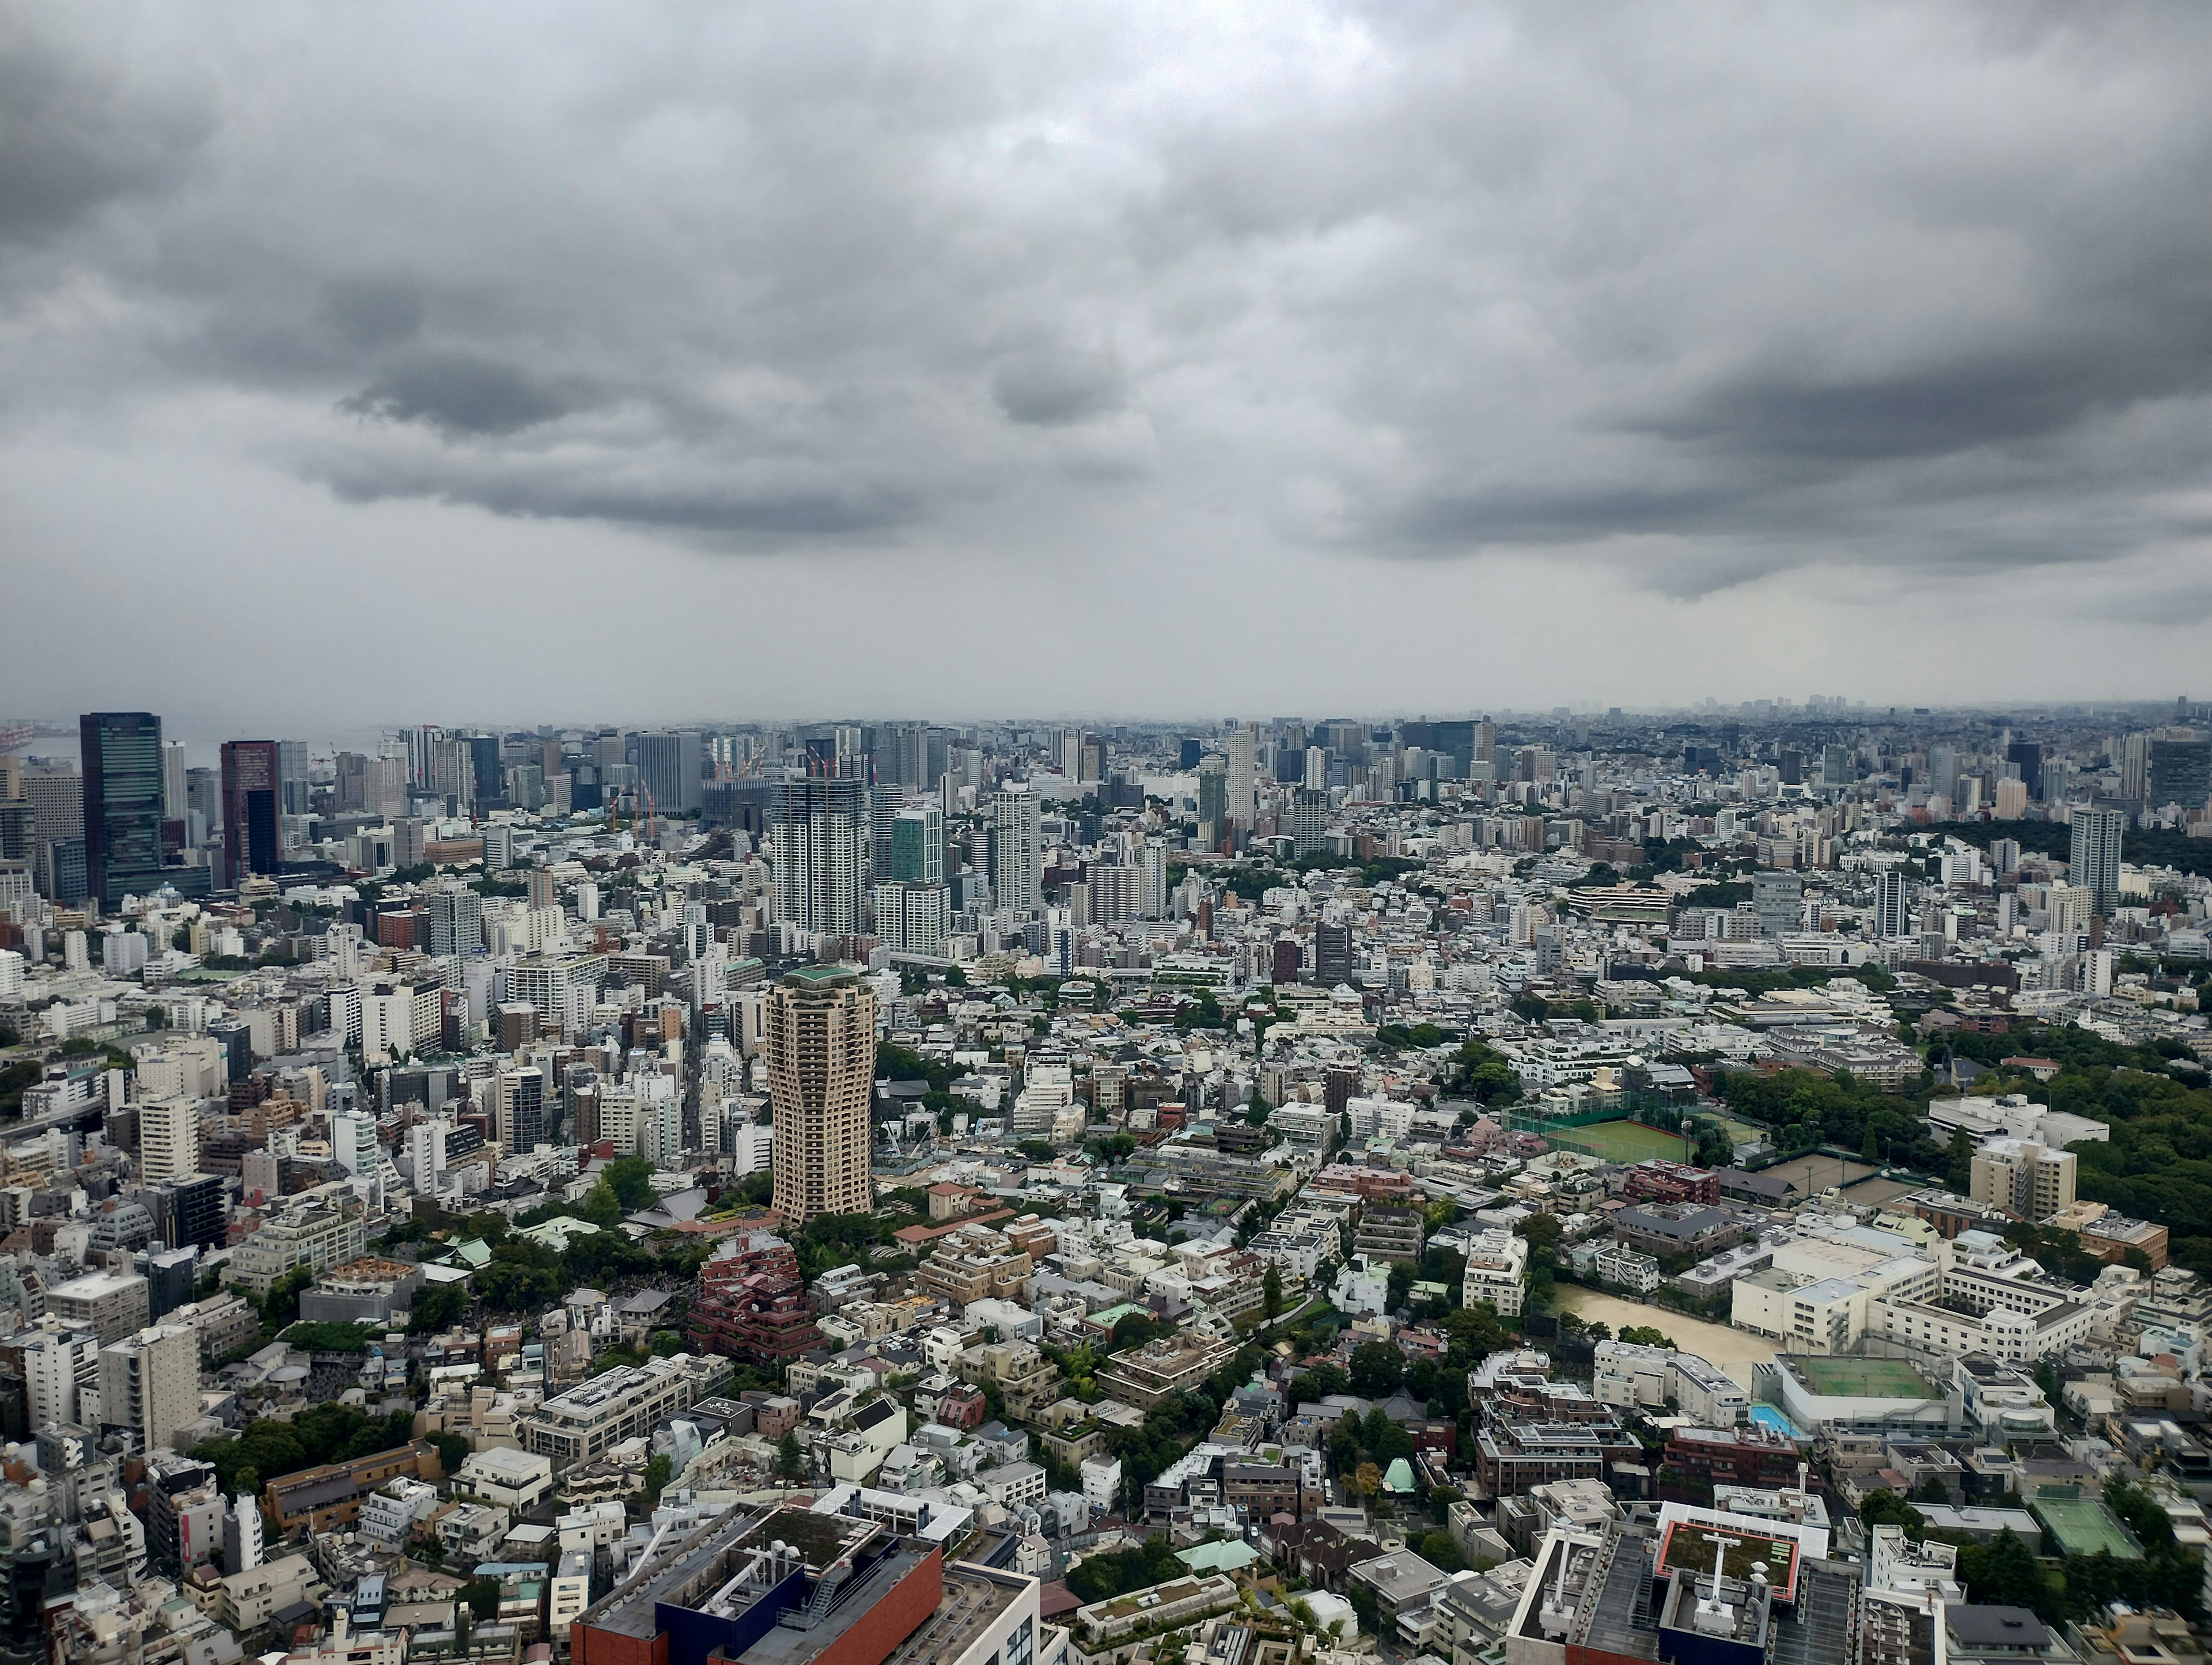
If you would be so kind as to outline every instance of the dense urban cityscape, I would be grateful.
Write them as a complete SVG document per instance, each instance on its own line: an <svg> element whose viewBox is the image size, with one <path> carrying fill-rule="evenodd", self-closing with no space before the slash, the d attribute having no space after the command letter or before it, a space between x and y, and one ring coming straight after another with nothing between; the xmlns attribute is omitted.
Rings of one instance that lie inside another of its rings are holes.
<svg viewBox="0 0 2212 1665"><path fill-rule="evenodd" d="M0 732L0 1531L4 1658L125 1665L1294 1665L2199 1661L2211 1578L2212 1095L2212 709L2193 702L1931 710L1815 696L1692 708L1408 718L371 727L358 742L186 736L143 710L13 722Z"/></svg>

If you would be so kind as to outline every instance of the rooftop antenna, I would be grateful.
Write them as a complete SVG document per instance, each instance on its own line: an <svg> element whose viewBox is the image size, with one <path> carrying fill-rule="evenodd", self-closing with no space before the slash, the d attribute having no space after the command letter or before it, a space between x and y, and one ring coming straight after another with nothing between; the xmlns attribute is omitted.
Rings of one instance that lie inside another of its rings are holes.
<svg viewBox="0 0 2212 1665"><path fill-rule="evenodd" d="M1693 1617L1693 1626L1699 1634L1710 1636L1732 1636L1735 1629L1733 1610L1722 1598L1722 1583L1726 1551L1731 1540L1716 1535L1716 1556L1710 1597L1698 1601Z"/></svg>

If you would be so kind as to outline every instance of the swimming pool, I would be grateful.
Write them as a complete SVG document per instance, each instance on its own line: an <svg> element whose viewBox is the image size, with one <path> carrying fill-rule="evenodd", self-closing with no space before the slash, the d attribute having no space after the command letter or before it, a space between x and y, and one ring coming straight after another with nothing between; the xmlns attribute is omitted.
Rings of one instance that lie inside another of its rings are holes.
<svg viewBox="0 0 2212 1665"><path fill-rule="evenodd" d="M1761 1403L1754 1403L1748 1407L1748 1417L1754 1425L1787 1436L1796 1441L1808 1441L1811 1437L1800 1428L1778 1407Z"/></svg>

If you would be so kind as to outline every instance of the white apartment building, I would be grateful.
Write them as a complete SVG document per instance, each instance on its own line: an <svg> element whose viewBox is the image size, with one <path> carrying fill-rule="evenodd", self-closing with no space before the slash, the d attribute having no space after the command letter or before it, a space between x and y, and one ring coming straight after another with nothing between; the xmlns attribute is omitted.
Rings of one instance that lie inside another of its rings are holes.
<svg viewBox="0 0 2212 1665"><path fill-rule="evenodd" d="M1475 1235L1468 1244L1462 1291L1462 1305L1472 1307L1480 1302L1489 1302L1501 1317L1516 1316L1522 1312L1528 1271L1528 1243L1508 1229L1489 1228Z"/></svg>
<svg viewBox="0 0 2212 1665"><path fill-rule="evenodd" d="M199 1416L198 1348L197 1333L186 1324L162 1324L144 1328L102 1347L99 1358L100 1421L131 1428L140 1437L143 1450L152 1452L173 1446L175 1432Z"/></svg>
<svg viewBox="0 0 2212 1665"><path fill-rule="evenodd" d="M361 993L361 1046L366 1057L410 1055L438 1040L442 1027L443 989L441 985L377 984Z"/></svg>
<svg viewBox="0 0 2212 1665"><path fill-rule="evenodd" d="M1646 1295L1657 1288L1664 1275L1660 1262L1650 1255L1622 1244L1609 1242L1600 1246L1595 1257L1595 1269L1601 1279Z"/></svg>
<svg viewBox="0 0 2212 1665"><path fill-rule="evenodd" d="M365 1236L360 1208L356 1204L343 1207L310 1206L267 1222L238 1245L221 1276L223 1283L240 1285L260 1296L287 1273L301 1265L317 1268L361 1258L365 1251Z"/></svg>
<svg viewBox="0 0 2212 1665"><path fill-rule="evenodd" d="M137 1106L140 1139L139 1176L145 1183L184 1177L198 1171L200 1155L200 1099L179 1096L146 1100Z"/></svg>

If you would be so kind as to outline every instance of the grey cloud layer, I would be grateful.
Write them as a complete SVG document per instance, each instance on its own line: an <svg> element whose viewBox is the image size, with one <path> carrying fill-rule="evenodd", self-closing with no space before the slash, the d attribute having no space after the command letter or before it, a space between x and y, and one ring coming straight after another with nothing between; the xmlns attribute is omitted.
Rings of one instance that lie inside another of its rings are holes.
<svg viewBox="0 0 2212 1665"><path fill-rule="evenodd" d="M2184 494L2205 471L2212 381L2212 15L2192 9L1255 7L1252 10L665 7L236 12L220 8L0 12L0 336L16 369L0 398L8 422L241 392L267 412L255 450L350 500L425 497L516 515L627 523L735 551L899 541L994 501L1056 521L1111 507L1167 526L1217 504L1272 538L1366 555L1436 558L1517 546L1609 553L1684 594L1814 562L1956 570L2184 551L2205 532Z"/></svg>

